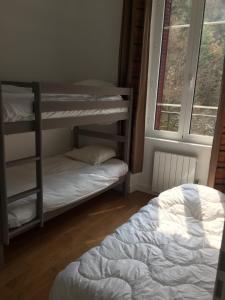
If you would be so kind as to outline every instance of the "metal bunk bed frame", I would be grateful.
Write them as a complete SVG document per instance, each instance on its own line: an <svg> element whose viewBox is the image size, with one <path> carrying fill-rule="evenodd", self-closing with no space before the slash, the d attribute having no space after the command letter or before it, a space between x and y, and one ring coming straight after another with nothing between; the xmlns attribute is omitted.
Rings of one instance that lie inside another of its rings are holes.
<svg viewBox="0 0 225 300"><path fill-rule="evenodd" d="M108 187L96 193L81 200L51 212L43 213L43 177L42 166L43 162L42 145L42 130L61 128L74 128L74 146L79 147L79 135L111 140L117 142L120 149L120 158L124 160L129 166L130 154L131 130L133 99L133 92L131 88L103 87L76 86L72 84L52 83L22 82L0 81L0 185L0 265L4 264L4 247L9 245L10 240L16 236L37 226L43 226L46 221L57 216L90 199L112 188L122 184L125 195L128 191L128 175L121 177L119 181ZM34 116L34 120L30 121L4 122L2 91L2 85L9 85L32 88L34 96L33 108ZM27 163L36 162L36 187L9 197L7 195L7 187L6 168L26 164ZM5 135L29 132L35 132L35 155L17 160L7 162L5 158ZM30 195L37 195L37 218L15 229L9 229L8 224L8 204L24 198ZM102 114L87 116L60 118L42 119L42 113L47 112L67 111L96 109L97 108L101 109L122 108L127 108L128 112L120 112L109 114ZM95 96L115 96L119 95L123 96L124 100L82 101L77 100L71 101L41 101L41 94L52 94L87 94ZM106 133L82 129L78 126L100 124L105 121L119 124L117 134Z"/></svg>

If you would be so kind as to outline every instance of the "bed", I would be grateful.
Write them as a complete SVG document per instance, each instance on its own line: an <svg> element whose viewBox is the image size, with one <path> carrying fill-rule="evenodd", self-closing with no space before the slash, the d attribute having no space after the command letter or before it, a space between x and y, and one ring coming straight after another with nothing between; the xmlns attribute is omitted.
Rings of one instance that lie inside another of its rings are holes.
<svg viewBox="0 0 225 300"><path fill-rule="evenodd" d="M4 247L9 245L11 239L37 226L43 227L46 221L59 215L85 201L89 200L111 188L122 185L124 195L128 193L128 174L130 151L132 117L133 99L133 88L119 87L103 82L92 82L88 81L76 83L30 82L0 81L0 171L1 175L0 204L0 265L4 263ZM98 167L92 167L81 163L69 161L64 157L49 159L43 163L42 134L43 130L66 128L71 130L73 147L80 148L79 136L109 140L117 145L117 156L125 162L114 159ZM34 132L35 153L30 156L6 162L5 149L5 135L18 134L28 132ZM112 124L116 124L114 133L82 128L82 126L100 124ZM32 162L33 170L28 166ZM43 174L43 165L45 165Z"/></svg>
<svg viewBox="0 0 225 300"><path fill-rule="evenodd" d="M44 193L43 198L43 206L44 214L67 206L75 202L78 202L87 197L110 186L122 177L126 175L128 168L127 164L117 158L111 159L100 165L92 165L68 158L63 155L58 155L56 156L44 159L43 164L44 168L43 173L43 189ZM8 195L10 196L32 188L35 184L35 168L33 164L28 164L26 165L12 168L7 170L8 184ZM14 228L18 227L36 218L36 204L34 196L30 196L10 204L8 208L8 213L9 227Z"/></svg>
<svg viewBox="0 0 225 300"><path fill-rule="evenodd" d="M123 299L170 300L186 299L195 300L211 300L213 292L225 214L225 195L213 189L203 186L185 184L162 193L139 211L113 233L105 238L101 245L90 250L68 266L56 278L50 294L50 300L119 300Z"/></svg>
<svg viewBox="0 0 225 300"><path fill-rule="evenodd" d="M3 85L3 107L4 121L9 122L30 121L34 119L33 109L33 105L34 95L31 88L25 88ZM86 116L97 115L108 115L118 113L123 113L128 112L128 107L116 107L107 109L101 108L86 109L80 110L82 109L67 110L55 112L44 112L42 115L42 119L65 118ZM52 102L55 101L63 102L70 101L81 101L85 102L102 101L120 101L124 99L120 96L109 96L105 97L101 96L94 96L87 94L64 94L62 93L58 94L50 93L52 94L44 93L42 96L42 101Z"/></svg>

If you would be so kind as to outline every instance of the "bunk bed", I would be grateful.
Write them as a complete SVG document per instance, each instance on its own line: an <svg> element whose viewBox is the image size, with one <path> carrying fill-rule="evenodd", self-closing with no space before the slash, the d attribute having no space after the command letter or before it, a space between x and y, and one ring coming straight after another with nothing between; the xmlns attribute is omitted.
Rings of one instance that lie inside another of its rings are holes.
<svg viewBox="0 0 225 300"><path fill-rule="evenodd" d="M170 300L174 299L211 300L213 295L225 216L225 195L209 187L189 184L185 184L162 193L139 211L113 233L105 238L100 245L91 249L69 265L57 275L51 291L50 300L84 300L96 300L145 299Z"/></svg>
<svg viewBox="0 0 225 300"><path fill-rule="evenodd" d="M0 167L1 177L0 200L0 258L2 264L4 259L4 246L9 244L10 239L36 226L43 226L46 221L107 190L122 184L125 193L127 194L130 146L132 107L132 89L128 88L108 87L99 87L57 83L16 82L2 81L0 85ZM43 160L42 145L42 130L54 129L57 128L72 128L74 135L74 146L79 148L79 135L113 141L117 143L119 151L118 158L114 158L98 166L91 166L81 162L71 160L63 155L50 158ZM5 135L24 133L33 131L35 135L35 155L12 161L6 161L5 154ZM103 124L118 123L116 134L87 130L79 127L84 125ZM12 186L8 181L8 177L12 178Z"/></svg>

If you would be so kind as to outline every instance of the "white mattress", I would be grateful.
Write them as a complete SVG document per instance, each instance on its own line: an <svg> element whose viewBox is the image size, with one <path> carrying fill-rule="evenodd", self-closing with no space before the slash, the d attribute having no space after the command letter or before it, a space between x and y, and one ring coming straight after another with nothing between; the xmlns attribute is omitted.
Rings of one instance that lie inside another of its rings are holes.
<svg viewBox="0 0 225 300"><path fill-rule="evenodd" d="M213 291L224 221L225 201L225 195L207 187L194 185L184 185L165 192L145 206L126 223L120 227L112 234L106 237L99 247L93 248L76 261L72 263L57 276L50 296L50 300L132 300L182 300L186 299L193 300L212 300Z"/></svg>
<svg viewBox="0 0 225 300"><path fill-rule="evenodd" d="M49 158L44 160L44 211L48 212L67 205L103 189L118 181L119 177L123 176L127 173L128 169L127 165L123 161L116 159L111 159L100 165L94 166L67 158L62 155ZM29 164L22 167L16 167L7 170L8 182L9 182L8 191L9 196L16 193L35 187L35 170L34 165ZM36 213L34 197L30 196L22 200L13 203L9 205L9 227L11 228L20 226L25 223L30 221L35 218Z"/></svg>
<svg viewBox="0 0 225 300"><path fill-rule="evenodd" d="M26 121L34 119L32 104L34 97L30 89L3 86L3 109L4 121L7 122ZM114 108L110 109L101 109L79 110L71 111L53 112L43 113L42 116L43 119L55 118L70 117L85 116L101 114L110 114L123 112L127 112L127 108ZM99 100L97 101L108 100L122 100L121 96L105 97L95 97L88 95L69 94L65 95L61 94L42 94L42 101L69 101L73 100L88 101Z"/></svg>

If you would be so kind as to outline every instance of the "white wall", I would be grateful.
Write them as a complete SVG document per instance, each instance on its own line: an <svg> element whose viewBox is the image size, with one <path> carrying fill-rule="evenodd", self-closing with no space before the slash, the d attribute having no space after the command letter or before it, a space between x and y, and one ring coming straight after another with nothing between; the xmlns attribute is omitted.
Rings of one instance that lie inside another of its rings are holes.
<svg viewBox="0 0 225 300"><path fill-rule="evenodd" d="M143 172L135 175L131 175L130 189L132 193L132 191L139 190L150 193L152 192L151 188L154 157L154 151L159 150L179 154L192 156L197 157L198 160L196 174L196 179L199 180L199 184L207 185L208 172L211 154L211 146L200 145L181 142L169 140L165 140L146 137L145 140L144 161L143 168Z"/></svg>
<svg viewBox="0 0 225 300"><path fill-rule="evenodd" d="M64 1L58 0L8 0L6 1L1 1L0 20L0 67L0 78L6 79L29 80L65 80L72 81L90 78L103 79L116 82L117 77L119 45L122 10L122 0L68 0Z"/></svg>
<svg viewBox="0 0 225 300"><path fill-rule="evenodd" d="M28 133L24 134L11 135L6 136L6 159L9 160L18 159L24 157L31 156L29 155L34 155L35 151L34 137L34 133ZM50 156L58 154L63 153L71 149L72 143L72 137L71 139L72 132L69 130L62 129L58 130L43 131L43 151L45 156Z"/></svg>
<svg viewBox="0 0 225 300"><path fill-rule="evenodd" d="M0 79L4 80L71 81L76 81L91 78L116 82L117 78L120 32L123 0L69 0L65 1L57 0L9 0L1 1L0 18ZM51 131L43 133L45 154L50 155L65 151L71 144L71 135L69 130L61 130L59 131ZM7 153L10 158L25 156L33 150L31 134L20 136L13 136L7 137Z"/></svg>

